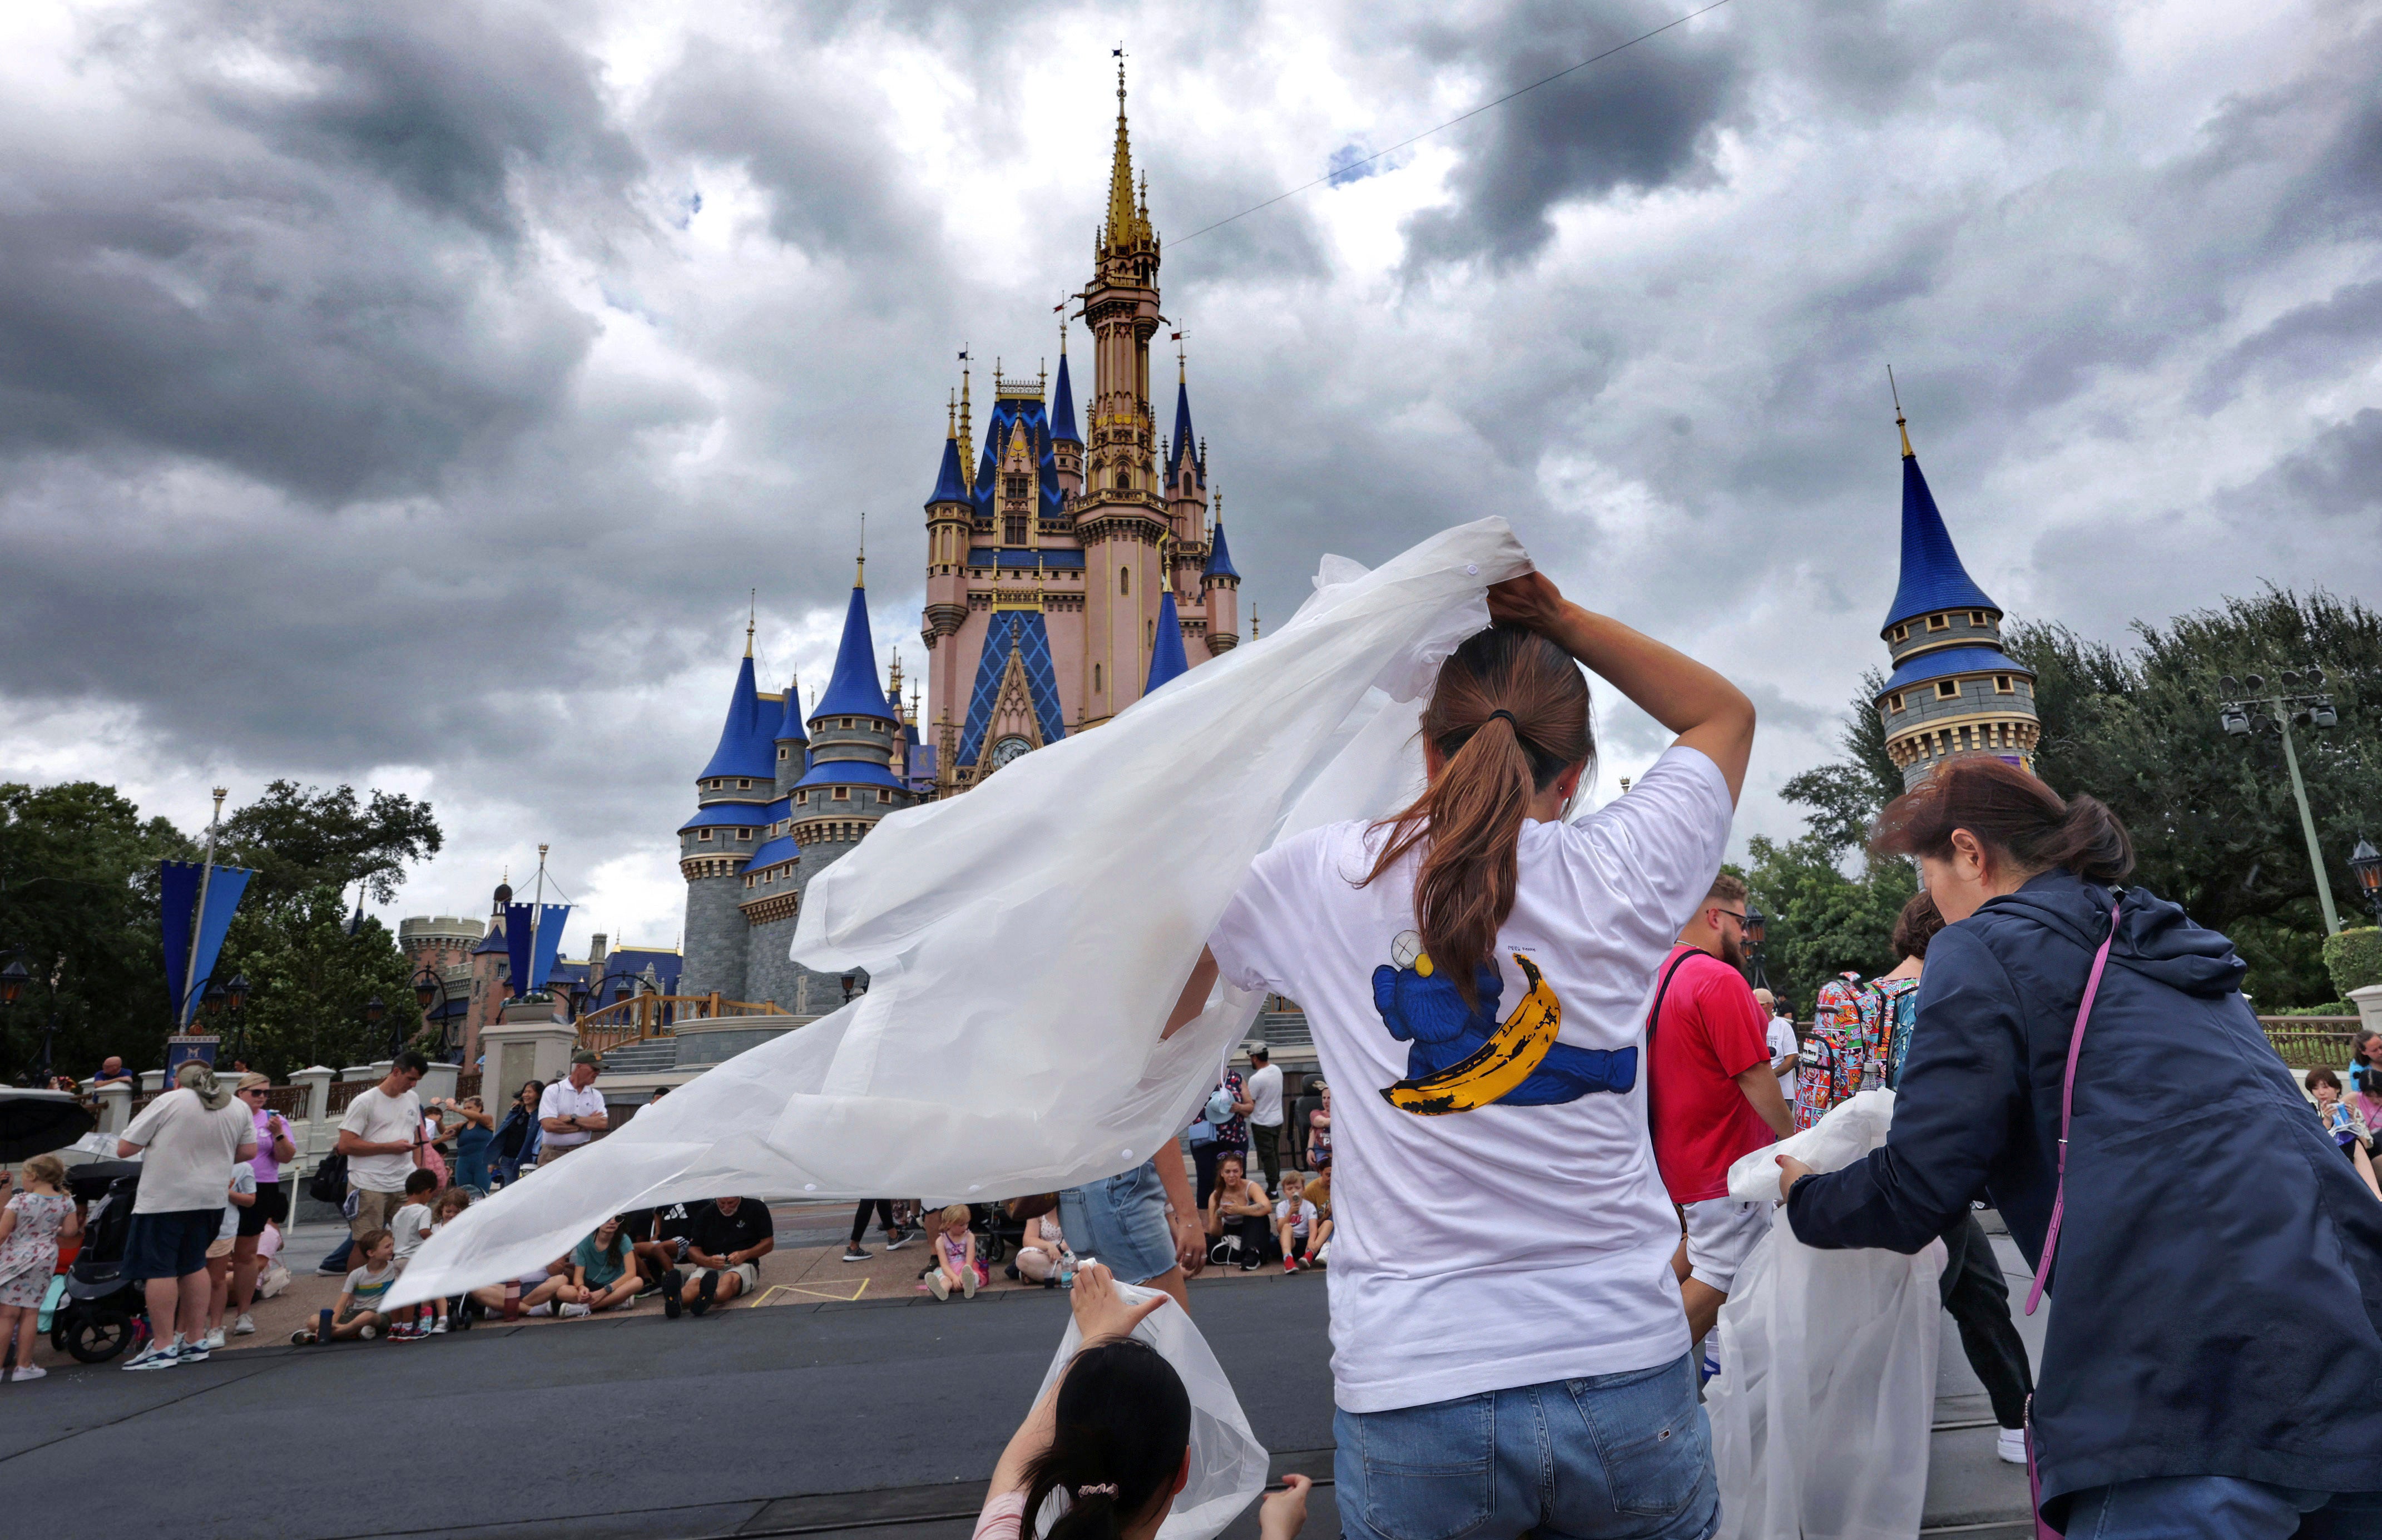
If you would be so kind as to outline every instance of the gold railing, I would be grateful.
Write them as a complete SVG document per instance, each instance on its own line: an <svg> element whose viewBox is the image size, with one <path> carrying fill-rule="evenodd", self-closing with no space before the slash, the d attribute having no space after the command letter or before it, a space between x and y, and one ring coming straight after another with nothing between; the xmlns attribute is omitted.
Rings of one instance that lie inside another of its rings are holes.
<svg viewBox="0 0 2382 1540"><path fill-rule="evenodd" d="M2349 1064L2360 1020L2357 1016L2272 1016L2258 1017L2268 1041L2287 1065L2301 1068L2320 1066L2337 1068Z"/></svg>
<svg viewBox="0 0 2382 1540"><path fill-rule="evenodd" d="M730 1000L716 992L700 997L643 993L581 1016L576 1024L580 1046L599 1053L651 1038L673 1035L678 1024L688 1021L781 1014L774 1002L756 1003Z"/></svg>

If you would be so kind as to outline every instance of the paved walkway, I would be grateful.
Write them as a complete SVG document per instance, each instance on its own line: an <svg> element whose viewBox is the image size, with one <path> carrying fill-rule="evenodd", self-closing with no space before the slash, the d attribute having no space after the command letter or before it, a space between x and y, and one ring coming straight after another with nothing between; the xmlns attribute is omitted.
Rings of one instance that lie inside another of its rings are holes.
<svg viewBox="0 0 2382 1540"><path fill-rule="evenodd" d="M765 1263L765 1291L750 1306L669 1323L650 1305L628 1317L501 1325L418 1344L357 1343L298 1349L260 1337L252 1349L156 1374L75 1367L31 1385L0 1385L0 1470L17 1532L52 1536L455 1536L461 1540L859 1534L873 1540L965 1540L990 1467L1047 1367L1067 1314L1063 1295L1014 1287L945 1304L908 1290L915 1246L842 1273L841 1224L833 1246L790 1245ZM1324 1278L1271 1272L1195 1281L1192 1307L1276 1466L1329 1480L1333 1449ZM2024 1536L2024 1472L1993 1460L1990 1421L1946 1320L1926 1525L1975 1540ZM1319 1487L1306 1540L1337 1540L1337 1510L1330 1485ZM808 1238L817 1213L779 1213L780 1237ZM1253 1513L1226 1532L1231 1540L1253 1540ZM2020 1326L2039 1353L2044 1316Z"/></svg>

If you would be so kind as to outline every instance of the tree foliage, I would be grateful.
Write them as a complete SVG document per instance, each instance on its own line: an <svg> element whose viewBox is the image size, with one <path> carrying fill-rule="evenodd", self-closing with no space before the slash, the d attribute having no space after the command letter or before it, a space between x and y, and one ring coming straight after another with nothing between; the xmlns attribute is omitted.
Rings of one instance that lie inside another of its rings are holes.
<svg viewBox="0 0 2382 1540"><path fill-rule="evenodd" d="M278 1077L312 1062L343 1066L387 1055L391 1030L410 1034L420 1027L406 962L388 930L368 918L352 938L346 932L346 900L359 882L378 902L393 900L408 865L437 852L443 840L429 806L399 794L306 787L277 780L256 801L227 817L215 858L258 871L235 916L215 972L220 979L245 972L252 989L243 1018L248 1062ZM41 1029L55 1004L58 1020L53 1060L59 1070L87 1077L105 1055L117 1054L133 1069L161 1067L173 1012L164 971L158 891L159 861L199 858L202 843L157 817L143 820L133 804L107 785L76 782L44 788L0 784L0 948L19 947L37 981L0 1035L0 1074L22 1079L39 1060ZM364 1024L364 1003L377 993L387 1012L376 1029Z"/></svg>
<svg viewBox="0 0 2382 1540"><path fill-rule="evenodd" d="M2035 770L2056 790L2101 796L2128 826L2138 850L2137 883L2181 904L2199 922L2228 932L2249 965L2248 986L2263 1009L2305 1006L2338 997L2323 961L2324 931L2303 832L2278 736L2229 736L2218 724L2222 676L2264 675L2272 694L2284 669L2321 666L2339 720L2335 729L2297 728L2293 735L2321 849L2344 924L2357 923L2355 886L2345 858L2359 838L2382 830L2382 616L2354 599L2272 588L2159 623L2137 622L2130 647L2090 642L2055 622L2008 623L2005 649L2036 672L2036 708L2043 732ZM1872 675L1847 715L1842 760L1794 777L1784 795L1808 809L1806 835L1786 845L1757 841L1752 882L1765 905L1778 907L1767 956L1791 957L1800 999L1811 955L1828 971L1872 937L1891 893L1911 891L1899 876L1872 867L1844 876L1867 824L1901 788L1871 700L1883 681ZM1882 942L1865 967L1891 966Z"/></svg>

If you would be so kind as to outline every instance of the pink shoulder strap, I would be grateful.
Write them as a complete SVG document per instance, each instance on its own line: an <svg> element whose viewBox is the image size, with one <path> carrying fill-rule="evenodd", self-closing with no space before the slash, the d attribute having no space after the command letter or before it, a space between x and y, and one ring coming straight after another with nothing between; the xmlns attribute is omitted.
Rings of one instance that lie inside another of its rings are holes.
<svg viewBox="0 0 2382 1540"><path fill-rule="evenodd" d="M2118 909L2113 903L2110 931L2097 951L2081 1000L2065 1066L2061 1103L2061 1127L2057 1149L2057 1175L2055 1200L2044 1244L2023 1312L2031 1316L2038 1307L2055 1255L2064 1211L2064 1181L2077 1062L2088 1021L2114 941L2118 920Z"/></svg>

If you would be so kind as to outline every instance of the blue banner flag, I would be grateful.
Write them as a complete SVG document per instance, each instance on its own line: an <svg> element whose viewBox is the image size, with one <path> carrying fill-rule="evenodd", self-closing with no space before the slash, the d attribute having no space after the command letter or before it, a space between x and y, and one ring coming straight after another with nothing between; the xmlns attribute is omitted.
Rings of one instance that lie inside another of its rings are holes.
<svg viewBox="0 0 2382 1540"><path fill-rule="evenodd" d="M218 864L206 882L205 914L193 924L203 869L201 864L168 860L161 864L161 915L168 986L175 1003L174 1023L178 1029L189 1024L198 1004L193 989L210 979L232 917L254 871Z"/></svg>
<svg viewBox="0 0 2382 1540"><path fill-rule="evenodd" d="M552 972L558 954L564 924L571 906L568 905L546 905L534 928L537 956L531 957L534 905L509 904L506 914L506 939L510 975L510 994L516 997L545 986Z"/></svg>

